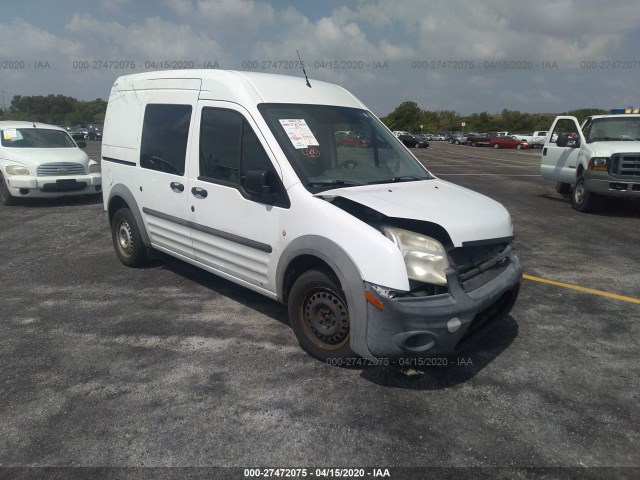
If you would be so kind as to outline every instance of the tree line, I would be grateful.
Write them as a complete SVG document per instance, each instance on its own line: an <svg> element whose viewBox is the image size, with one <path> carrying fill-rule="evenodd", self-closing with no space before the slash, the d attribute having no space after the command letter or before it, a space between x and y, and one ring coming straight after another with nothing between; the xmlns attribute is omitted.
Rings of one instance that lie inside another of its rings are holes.
<svg viewBox="0 0 640 480"><path fill-rule="evenodd" d="M380 119L392 130L432 133L451 132L463 130L480 132L493 131L528 132L548 129L558 113L529 113L505 109L501 113L493 114L482 112L464 116L449 110L434 111L422 110L414 101L404 101L395 110ZM107 102L99 98L91 101L83 101L67 96L50 94L46 96L14 96L5 112L0 108L0 120L27 120L59 125L103 124ZM561 114L576 116L580 122L589 115L609 113L603 110L586 108L560 113ZM465 122L465 127L460 126Z"/></svg>
<svg viewBox="0 0 640 480"><path fill-rule="evenodd" d="M51 94L46 96L24 96L18 95L14 96L6 110L0 109L0 120L22 120L33 121L57 125L103 124L106 110L107 102L99 98L91 101L82 101L72 97Z"/></svg>
<svg viewBox="0 0 640 480"><path fill-rule="evenodd" d="M392 130L399 130L412 132L437 133L461 131L485 132L490 131L507 131L517 133L531 132L538 130L548 130L557 115L567 115L576 116L581 123L588 115L605 114L609 112L600 109L586 108L559 113L527 113L514 110L503 109L501 113L493 114L482 112L464 116L450 110L435 111L421 110L415 101L404 101L395 110L380 119ZM466 124L462 127L462 123Z"/></svg>

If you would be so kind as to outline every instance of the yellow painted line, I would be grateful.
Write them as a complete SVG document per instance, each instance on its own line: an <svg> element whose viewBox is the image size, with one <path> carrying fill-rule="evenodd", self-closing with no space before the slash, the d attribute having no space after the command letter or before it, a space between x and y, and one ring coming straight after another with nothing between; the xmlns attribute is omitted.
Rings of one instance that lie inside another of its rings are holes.
<svg viewBox="0 0 640 480"><path fill-rule="evenodd" d="M570 289L582 292L592 294L624 301L637 304L640 304L640 299L625 296L612 293L565 283L532 276L525 274L522 277L528 280L539 282Z"/></svg>

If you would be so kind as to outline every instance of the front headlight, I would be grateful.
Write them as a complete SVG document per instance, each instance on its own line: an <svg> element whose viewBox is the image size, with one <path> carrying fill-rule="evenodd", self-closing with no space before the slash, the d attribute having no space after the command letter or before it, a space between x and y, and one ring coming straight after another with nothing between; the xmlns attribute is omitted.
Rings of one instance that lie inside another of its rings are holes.
<svg viewBox="0 0 640 480"><path fill-rule="evenodd" d="M607 171L608 158L606 157L592 157L589 161L589 169L595 171Z"/></svg>
<svg viewBox="0 0 640 480"><path fill-rule="evenodd" d="M101 173L101 165L97 163L93 163L89 165L89 173Z"/></svg>
<svg viewBox="0 0 640 480"><path fill-rule="evenodd" d="M29 175L30 173L27 167L20 165L10 165L6 167L6 171L8 175Z"/></svg>
<svg viewBox="0 0 640 480"><path fill-rule="evenodd" d="M383 233L398 247L401 252L404 259L407 272L409 279L432 284L441 285L446 285L446 277L444 270L449 267L448 258L445 250L442 244L438 241L430 237L403 229L387 226L382 229Z"/></svg>

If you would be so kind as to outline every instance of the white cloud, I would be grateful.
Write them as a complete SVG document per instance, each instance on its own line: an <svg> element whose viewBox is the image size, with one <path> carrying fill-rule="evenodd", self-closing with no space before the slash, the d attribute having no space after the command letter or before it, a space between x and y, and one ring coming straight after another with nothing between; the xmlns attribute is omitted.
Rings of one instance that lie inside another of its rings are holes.
<svg viewBox="0 0 640 480"><path fill-rule="evenodd" d="M203 32L195 31L188 25L168 22L158 17L147 18L143 23L124 25L117 22L102 22L86 14L75 14L67 25L67 30L88 40L92 50L84 52L92 58L104 58L104 51L100 51L102 45L108 45L109 55L114 59L136 60L140 61L151 60L181 60L220 59L224 58L224 50L219 43Z"/></svg>

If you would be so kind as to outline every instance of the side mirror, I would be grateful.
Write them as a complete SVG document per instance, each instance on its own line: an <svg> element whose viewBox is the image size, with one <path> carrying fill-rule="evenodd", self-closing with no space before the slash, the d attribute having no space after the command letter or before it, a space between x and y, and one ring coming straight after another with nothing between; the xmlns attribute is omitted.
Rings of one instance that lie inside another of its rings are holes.
<svg viewBox="0 0 640 480"><path fill-rule="evenodd" d="M562 134L557 137L556 145L559 147L566 147L575 148L580 146L580 139L576 137L575 138L567 134Z"/></svg>
<svg viewBox="0 0 640 480"><path fill-rule="evenodd" d="M244 187L248 194L261 197L265 203L274 203L276 199L276 195L273 191L272 183L270 180L270 175L268 171L252 170L254 171L247 171Z"/></svg>
<svg viewBox="0 0 640 480"><path fill-rule="evenodd" d="M81 141L76 141L77 146L82 149L85 148L86 148L87 145L85 141L79 140Z"/></svg>

